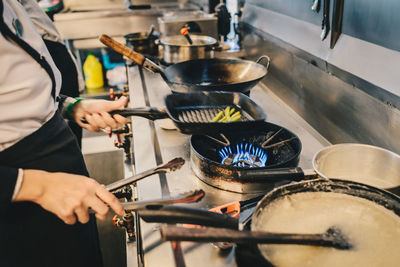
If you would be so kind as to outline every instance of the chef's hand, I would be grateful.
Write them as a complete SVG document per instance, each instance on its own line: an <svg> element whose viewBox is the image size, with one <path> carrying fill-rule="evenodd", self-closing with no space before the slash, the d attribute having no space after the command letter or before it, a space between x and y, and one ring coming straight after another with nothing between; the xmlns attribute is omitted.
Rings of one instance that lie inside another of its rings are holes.
<svg viewBox="0 0 400 267"><path fill-rule="evenodd" d="M115 101L99 100L85 100L81 101L74 107L73 112L73 117L77 124L86 129L90 131L98 131L101 129L111 128L112 129L117 129L119 124L126 124L129 120L119 115L115 115L111 116L108 112L110 111L122 109L126 106L128 99L124 96L119 99ZM82 120L85 119L85 122Z"/></svg>
<svg viewBox="0 0 400 267"><path fill-rule="evenodd" d="M81 223L87 223L89 220L89 207L94 211L98 219L105 220L110 207L119 215L124 216L124 210L120 202L113 194L106 190L103 186L92 179L84 176L64 173L52 173L39 170L25 169L24 174L23 181L20 189L14 201L31 201L36 203L56 215L67 224L75 224L77 219Z"/></svg>

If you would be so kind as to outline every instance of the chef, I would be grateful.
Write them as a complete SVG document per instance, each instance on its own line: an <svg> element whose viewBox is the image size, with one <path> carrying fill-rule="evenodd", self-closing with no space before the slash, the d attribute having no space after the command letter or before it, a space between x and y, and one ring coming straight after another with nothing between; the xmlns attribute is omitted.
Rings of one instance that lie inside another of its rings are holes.
<svg viewBox="0 0 400 267"><path fill-rule="evenodd" d="M66 124L64 118L69 118L88 130L94 131L103 128L115 128L120 123L126 123L126 119L118 115L110 116L109 111L123 108L127 101L124 97L117 101L93 100L84 100L60 96L61 76L40 34L21 4L15 0L0 0L0 194L0 266L102 266L95 219L89 212L89 207L98 219L105 219L110 206L117 214L123 215L123 208L117 199L95 180L89 178L79 147L71 131Z"/></svg>

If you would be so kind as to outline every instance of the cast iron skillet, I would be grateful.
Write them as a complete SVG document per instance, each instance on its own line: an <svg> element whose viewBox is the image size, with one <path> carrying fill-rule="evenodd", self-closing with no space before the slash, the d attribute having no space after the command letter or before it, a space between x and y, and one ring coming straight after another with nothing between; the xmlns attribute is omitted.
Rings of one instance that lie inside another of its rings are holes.
<svg viewBox="0 0 400 267"><path fill-rule="evenodd" d="M170 87L173 93L181 93L201 91L224 91L239 92L249 94L251 88L255 86L267 73L270 61L269 56L262 56L255 62L239 59L218 58L190 60L171 65L164 69L142 55L132 50L108 36L103 34L100 38L100 42L113 49L117 52L127 57L139 65L153 72L160 73L162 77Z"/></svg>
<svg viewBox="0 0 400 267"><path fill-rule="evenodd" d="M274 188L278 182L280 184L286 183L292 180L301 180L304 176L291 176L287 179L287 171L281 175L273 169L279 168L287 168L286 171L290 170L298 165L302 146L300 139L292 132L278 125L266 122L245 130L227 132L223 136L216 134L208 136L204 135L192 135L190 140L191 148L191 163L192 169L199 178L206 183L218 188L230 191L242 193L249 193L266 192ZM218 152L227 145L219 142L226 142L225 137L230 143L229 147L235 148L237 144L243 143L252 144L256 146L261 147L266 140L270 139L263 150L267 153L266 167L237 167L221 163L221 156ZM283 143L286 139L291 141Z"/></svg>
<svg viewBox="0 0 400 267"><path fill-rule="evenodd" d="M246 128L251 128L264 123L266 116L260 107L248 97L240 93L218 92L195 92L197 93L174 94L166 95L165 101L166 108L156 108L152 107L136 108L121 110L110 112L112 114L119 114L123 116L140 116L152 120L167 118L172 119L177 128L183 133L188 134L206 134L240 130ZM210 122L219 112L224 110L228 106L240 112L242 116L241 121L227 122Z"/></svg>

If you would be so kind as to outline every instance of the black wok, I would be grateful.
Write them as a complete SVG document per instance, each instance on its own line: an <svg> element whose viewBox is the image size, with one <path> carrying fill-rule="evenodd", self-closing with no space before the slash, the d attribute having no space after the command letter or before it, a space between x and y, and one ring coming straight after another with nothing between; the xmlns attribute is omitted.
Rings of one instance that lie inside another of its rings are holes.
<svg viewBox="0 0 400 267"><path fill-rule="evenodd" d="M293 168L298 165L302 146L300 139L292 132L278 125L266 122L264 122L251 128L244 128L239 131L231 131L223 135L192 135L190 140L191 150L190 156L192 169L198 178L206 183L213 186L224 190L242 193L247 193L266 192L281 184L287 183L292 180L300 180L305 177L298 175L289 176L286 171L281 176L279 171L275 171L276 168ZM264 150L267 155L267 159L264 166L238 166L221 163L222 158L219 152L229 146L234 149L239 144L247 143L262 148L267 139L269 141L266 145ZM284 169L294 171L297 169Z"/></svg>
<svg viewBox="0 0 400 267"><path fill-rule="evenodd" d="M127 57L150 71L160 73L163 78L174 93L181 93L201 91L227 91L244 93L248 95L251 88L255 86L267 73L270 61L269 56L262 56L255 62L239 59L216 58L208 59L199 59L182 62L169 66L164 69L142 55L130 49L106 35L101 35L100 41L117 52Z"/></svg>

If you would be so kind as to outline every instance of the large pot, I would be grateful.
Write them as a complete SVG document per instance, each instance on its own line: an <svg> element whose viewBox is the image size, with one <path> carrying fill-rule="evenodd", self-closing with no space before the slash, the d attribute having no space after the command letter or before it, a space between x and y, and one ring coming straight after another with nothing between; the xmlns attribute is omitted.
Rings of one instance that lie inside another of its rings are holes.
<svg viewBox="0 0 400 267"><path fill-rule="evenodd" d="M178 35L174 36L167 36L162 38L158 41L160 53L162 58L165 63L170 64L176 63L189 60L195 59L214 58L214 51L218 45L217 40L213 38L208 36L194 35L191 36L193 43L189 44L188 40L182 35Z"/></svg>

